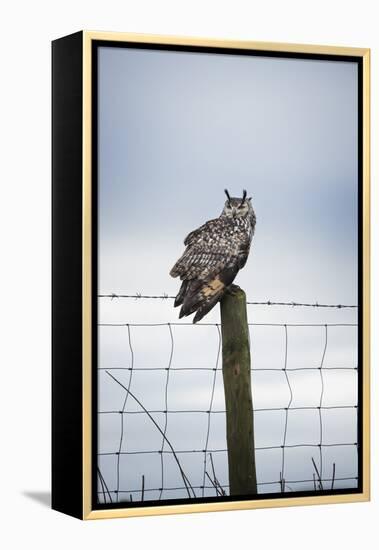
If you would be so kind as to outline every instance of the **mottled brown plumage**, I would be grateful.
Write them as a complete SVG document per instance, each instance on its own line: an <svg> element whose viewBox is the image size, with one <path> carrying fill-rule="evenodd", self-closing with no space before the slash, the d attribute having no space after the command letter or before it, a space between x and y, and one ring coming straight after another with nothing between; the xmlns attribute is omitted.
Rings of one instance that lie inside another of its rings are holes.
<svg viewBox="0 0 379 550"><path fill-rule="evenodd" d="M186 249L170 271L171 277L179 277L183 282L174 303L175 307L181 305L180 318L196 312L193 322L195 323L204 317L220 300L227 289L232 283L238 272L246 264L255 227L256 219L251 203L251 198L247 199L245 190L242 198L229 197L229 193L225 190L228 197L220 216L207 222L199 228L191 232L186 238L184 242Z"/></svg>

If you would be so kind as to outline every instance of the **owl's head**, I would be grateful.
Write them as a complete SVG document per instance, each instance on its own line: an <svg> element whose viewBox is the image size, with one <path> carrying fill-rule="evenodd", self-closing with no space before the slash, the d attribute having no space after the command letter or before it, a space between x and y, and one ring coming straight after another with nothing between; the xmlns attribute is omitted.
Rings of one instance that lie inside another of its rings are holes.
<svg viewBox="0 0 379 550"><path fill-rule="evenodd" d="M221 215L230 218L236 218L255 217L253 209L251 202L251 197L247 198L247 194L246 190L243 190L243 196L240 198L234 197L230 197L229 193L227 189L225 189L225 193L227 197L223 210Z"/></svg>

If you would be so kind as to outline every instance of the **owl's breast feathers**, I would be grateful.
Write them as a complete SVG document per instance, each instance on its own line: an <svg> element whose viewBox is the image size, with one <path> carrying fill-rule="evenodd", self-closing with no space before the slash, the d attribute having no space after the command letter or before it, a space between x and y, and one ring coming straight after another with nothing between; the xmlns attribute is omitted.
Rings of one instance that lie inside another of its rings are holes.
<svg viewBox="0 0 379 550"><path fill-rule="evenodd" d="M175 307L182 305L179 316L180 318L196 312L193 322L195 323L204 317L221 299L227 287L232 283L238 272L246 263L249 253L251 241L254 231L255 219L253 225L248 218L241 218L231 219L224 216L209 221L199 228L191 232L184 241L186 248L183 254L170 271L171 277L179 277L183 282L174 303Z"/></svg>

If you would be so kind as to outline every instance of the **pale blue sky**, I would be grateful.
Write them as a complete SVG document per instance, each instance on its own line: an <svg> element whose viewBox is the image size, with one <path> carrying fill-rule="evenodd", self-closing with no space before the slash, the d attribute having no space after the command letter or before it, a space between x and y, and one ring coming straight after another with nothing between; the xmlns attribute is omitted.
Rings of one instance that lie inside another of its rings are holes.
<svg viewBox="0 0 379 550"><path fill-rule="evenodd" d="M234 196L247 189L258 217L250 259L235 281L246 290L249 299L345 303L357 302L357 67L354 63L106 48L99 48L99 292L120 293L175 294L179 283L169 276L169 270L182 251L185 234L221 212L225 197L222 190L227 187ZM102 301L100 305L100 322L175 322L178 315L171 302ZM355 311L269 308L249 308L250 322L356 322ZM179 367L214 363L217 337L210 332L176 333L175 365ZM165 366L170 343L167 335L133 329L136 365ZM289 340L291 364L313 366L319 361L323 344L321 328L309 332L291 331ZM171 380L170 391L171 404L178 400L188 406L206 407L210 380L197 377ZM256 364L282 367L283 334L253 329L254 346L253 355ZM105 367L131 363L124 330L100 330L100 362ZM331 346L326 358L328 366L356 366L356 337L354 328L331 332ZM255 400L268 406L269 397L287 403L285 380L263 377L263 373L255 376ZM140 373L132 380L136 390L152 407L163 395L165 379L154 372L154 380ZM330 380L330 402L354 402L356 379L348 372ZM180 425L177 417L169 419L168 434L175 440L191 424L193 434L187 444L201 446L196 437L204 432L203 420L183 417ZM329 437L355 438L355 420L348 413L329 425ZM321 388L308 372L310 378L296 379L297 395L313 405ZM140 447L150 447L154 436L146 425L146 433L136 422L137 414L128 427L129 438ZM258 438L264 442L268 433L282 432L282 418L256 417ZM118 436L119 419L107 417L102 425L100 445L113 445ZM110 408L120 398L119 391L101 374L101 408ZM305 432L317 440L318 419L302 416L293 426L292 436ZM345 476L356 468L355 459L350 450L338 451L338 460ZM277 476L277 458L266 457L260 464L260 479ZM300 476L311 476L311 459L297 456L290 463ZM152 485L159 486L159 464L137 463L135 473L144 466ZM223 420L221 416L210 432L216 444L223 444ZM133 484L133 466L125 469L125 485ZM220 316L217 306L204 321L217 322ZM114 465L102 464L113 486ZM196 478L198 469L193 462L187 466ZM225 462L219 463L220 477L225 478ZM220 410L223 406L221 385L217 397ZM337 457L329 453L329 467ZM127 383L128 372L120 374ZM336 394L342 386L346 394Z"/></svg>
<svg viewBox="0 0 379 550"><path fill-rule="evenodd" d="M236 195L246 188L252 197L257 216L257 232L253 250L254 268L241 273L242 281L250 296L278 295L282 298L356 300L357 186L357 67L354 63L149 51L101 48L99 54L100 244L100 290L118 292L131 287L154 291L174 291L177 285L168 275L169 268L181 251L183 236L206 220L219 214L224 201L223 189L227 187ZM154 280L149 283L143 277L147 261L154 269Z"/></svg>

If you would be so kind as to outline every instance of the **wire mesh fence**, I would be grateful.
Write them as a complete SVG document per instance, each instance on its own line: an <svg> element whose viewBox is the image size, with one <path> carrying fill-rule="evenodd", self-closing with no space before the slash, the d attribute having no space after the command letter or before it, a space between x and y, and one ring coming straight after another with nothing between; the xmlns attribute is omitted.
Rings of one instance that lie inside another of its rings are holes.
<svg viewBox="0 0 379 550"><path fill-rule="evenodd" d="M225 429L225 404L223 398L221 354L222 342L220 324L203 322L196 325L184 322L152 323L101 323L99 331L121 331L119 338L125 345L117 355L107 354L99 361L98 456L98 498L100 503L185 498L219 497L229 494ZM270 493L356 487L358 482L358 441L357 437L358 393L358 367L356 355L356 323L249 323L252 363L251 368L258 493ZM340 304L299 304L292 302L258 302L265 305L280 305L308 307L357 308ZM182 344L203 331L198 347L191 342L195 357L191 361L189 350ZM306 336L310 331L317 344L310 346ZM99 295L113 300L115 294ZM205 354L207 365L198 358ZM117 295L130 299L137 295ZM144 355L146 347L151 355Z"/></svg>

